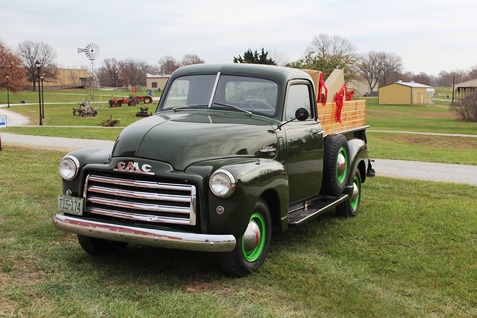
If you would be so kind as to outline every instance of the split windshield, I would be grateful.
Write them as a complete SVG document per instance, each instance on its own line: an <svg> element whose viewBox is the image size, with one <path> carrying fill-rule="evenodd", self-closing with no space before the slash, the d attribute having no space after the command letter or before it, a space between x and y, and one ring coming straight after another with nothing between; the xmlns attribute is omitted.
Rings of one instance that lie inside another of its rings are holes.
<svg viewBox="0 0 477 318"><path fill-rule="evenodd" d="M193 75L176 78L170 87L164 102L162 106L162 110L173 109L177 110L191 108L202 108L225 109L233 111L243 111L272 117L275 115L277 107L278 89L277 83L272 81L258 78L242 76L220 75L220 73L212 75Z"/></svg>

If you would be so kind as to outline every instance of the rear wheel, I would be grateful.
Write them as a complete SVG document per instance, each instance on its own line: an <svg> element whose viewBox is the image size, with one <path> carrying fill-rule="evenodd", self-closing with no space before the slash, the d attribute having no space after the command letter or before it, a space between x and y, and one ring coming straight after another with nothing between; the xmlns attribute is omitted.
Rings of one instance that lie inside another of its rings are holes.
<svg viewBox="0 0 477 318"><path fill-rule="evenodd" d="M148 96L144 97L144 104L148 104L152 103L153 99L151 98L153 97Z"/></svg>
<svg viewBox="0 0 477 318"><path fill-rule="evenodd" d="M353 179L353 189L352 193L348 199L336 207L336 210L339 215L347 217L352 217L356 216L359 211L360 204L361 198L361 184L362 186L361 176L358 168L355 172Z"/></svg>
<svg viewBox="0 0 477 318"><path fill-rule="evenodd" d="M81 235L77 235L78 241L81 247L89 254L95 256L100 255L104 255L113 253L123 249L127 246L128 243L107 240L96 238L89 237Z"/></svg>
<svg viewBox="0 0 477 318"><path fill-rule="evenodd" d="M230 252L219 253L218 258L220 265L224 272L232 276L239 277L243 277L262 266L268 254L271 240L271 218L268 206L264 200L260 199L255 205L253 213L250 218L247 228L243 236L238 239L235 248Z"/></svg>

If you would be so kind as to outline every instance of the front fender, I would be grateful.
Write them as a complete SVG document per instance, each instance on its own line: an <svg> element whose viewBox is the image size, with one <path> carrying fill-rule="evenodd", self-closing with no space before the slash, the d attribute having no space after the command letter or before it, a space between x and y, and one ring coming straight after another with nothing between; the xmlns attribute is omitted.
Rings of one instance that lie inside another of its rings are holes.
<svg viewBox="0 0 477 318"><path fill-rule="evenodd" d="M231 233L237 238L241 237L247 228L250 217L252 215L254 206L263 193L271 191L275 193L279 203L276 205L279 207L270 213L277 214L282 218L287 214L288 198L288 179L283 164L277 161L269 159L252 159L248 158L247 160L225 160L214 163L209 175L204 180L204 193L206 197L200 204L202 217L207 219L207 226L211 232L220 234ZM235 191L230 197L224 198L220 198L214 195L208 187L208 181L212 173L219 169L224 169L230 172L234 177L236 181ZM187 171L197 171L202 170L206 167L189 167ZM207 184L207 191L205 188Z"/></svg>
<svg viewBox="0 0 477 318"><path fill-rule="evenodd" d="M82 196L83 186L83 171L86 166L92 164L108 165L110 163L111 157L112 148L89 148L76 150L67 154L77 158L80 165L79 167L79 173L76 178L70 181L62 180L63 192L64 193L68 190L72 191L73 195L78 196Z"/></svg>

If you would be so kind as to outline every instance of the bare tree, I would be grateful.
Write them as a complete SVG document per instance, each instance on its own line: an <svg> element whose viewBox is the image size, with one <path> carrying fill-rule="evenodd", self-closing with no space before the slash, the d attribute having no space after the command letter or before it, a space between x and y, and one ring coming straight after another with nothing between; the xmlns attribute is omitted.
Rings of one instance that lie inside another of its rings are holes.
<svg viewBox="0 0 477 318"><path fill-rule="evenodd" d="M418 74L413 76L411 80L417 83L423 84L431 86L432 84L432 77L427 74L423 72L421 72Z"/></svg>
<svg viewBox="0 0 477 318"><path fill-rule="evenodd" d="M57 67L55 61L57 57L56 52L49 44L42 42L26 41L18 44L18 50L23 62L23 66L26 70L27 78L32 84L33 90L36 90L36 83L38 76L38 72L36 64L39 63L41 75L47 80L53 80L57 78Z"/></svg>
<svg viewBox="0 0 477 318"><path fill-rule="evenodd" d="M356 65L357 67L359 76L365 80L369 87L369 93L372 93L374 89L378 84L382 86L400 79L402 65L400 57L392 53L371 51L360 56Z"/></svg>
<svg viewBox="0 0 477 318"><path fill-rule="evenodd" d="M171 56L165 56L159 60L160 69L160 73L167 75L172 73L174 71L180 67L180 64Z"/></svg>
<svg viewBox="0 0 477 318"><path fill-rule="evenodd" d="M112 87L120 87L124 85L123 81L121 78L121 64L114 58L106 58L103 63L103 65L96 72L99 81L101 86Z"/></svg>
<svg viewBox="0 0 477 318"><path fill-rule="evenodd" d="M8 89L12 92L18 92L22 90L26 84L25 75L23 70L21 57L15 54L7 45L0 41L0 87L5 88L7 87L7 75L8 77Z"/></svg>
<svg viewBox="0 0 477 318"><path fill-rule="evenodd" d="M470 80L477 79L477 65L473 65L467 75L467 80Z"/></svg>
<svg viewBox="0 0 477 318"><path fill-rule="evenodd" d="M399 79L402 67L402 62L401 57L393 53L381 52L382 56L382 62L381 71L378 79L379 81L379 85L382 86L398 81Z"/></svg>
<svg viewBox="0 0 477 318"><path fill-rule="evenodd" d="M146 62L134 59L127 59L122 61L120 66L121 72L121 76L123 80L125 85L140 86L145 86L146 84L147 74L148 70L148 66Z"/></svg>
<svg viewBox="0 0 477 318"><path fill-rule="evenodd" d="M473 78L469 78L469 73L465 71L461 70L456 70L449 72L445 71L441 71L438 75L437 80L439 84L438 86L451 86L454 82L457 83L463 82Z"/></svg>
<svg viewBox="0 0 477 318"><path fill-rule="evenodd" d="M274 50L272 50L269 54L270 58L274 60L278 66L279 65L284 66L288 64L289 58L286 54L280 51Z"/></svg>
<svg viewBox="0 0 477 318"><path fill-rule="evenodd" d="M451 86L453 82L453 76L452 74L448 72L443 70L438 75L438 80L439 86Z"/></svg>
<svg viewBox="0 0 477 318"><path fill-rule="evenodd" d="M399 77L399 79L403 81L404 82L408 82L412 81L415 75L412 71L408 71L408 72L401 73Z"/></svg>
<svg viewBox="0 0 477 318"><path fill-rule="evenodd" d="M381 54L374 51L370 51L360 57L357 64L358 74L367 82L369 89L369 94L371 94L378 83L378 79L380 75L382 65L381 61Z"/></svg>
<svg viewBox="0 0 477 318"><path fill-rule="evenodd" d="M194 54L185 54L181 62L181 66L183 66L195 64L201 64L206 62L198 56Z"/></svg>
<svg viewBox="0 0 477 318"><path fill-rule="evenodd" d="M314 37L311 43L306 50L306 57L304 61L305 67L322 71L326 75L330 75L335 68L344 70L345 80L355 79L357 76L356 64L358 59L358 56L356 52L357 48L347 39L336 35L335 36L331 36L324 34L320 34Z"/></svg>

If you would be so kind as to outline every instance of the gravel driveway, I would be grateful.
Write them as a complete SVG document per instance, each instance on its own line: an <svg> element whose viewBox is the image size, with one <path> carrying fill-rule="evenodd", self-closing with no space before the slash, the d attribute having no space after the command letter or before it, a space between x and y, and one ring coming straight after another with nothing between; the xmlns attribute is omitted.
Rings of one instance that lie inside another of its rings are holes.
<svg viewBox="0 0 477 318"><path fill-rule="evenodd" d="M409 179L468 184L477 186L477 166L452 164L422 162L398 160L376 159L373 165L376 171L376 176L384 176ZM115 143L113 141L78 139L55 137L43 137L37 136L19 135L8 133L2 133L0 129L0 142L3 148L7 148L9 144L37 145L38 146L62 149L66 151L83 148L110 147ZM0 115L7 114L7 126L19 126L29 123L24 117L0 107Z"/></svg>

